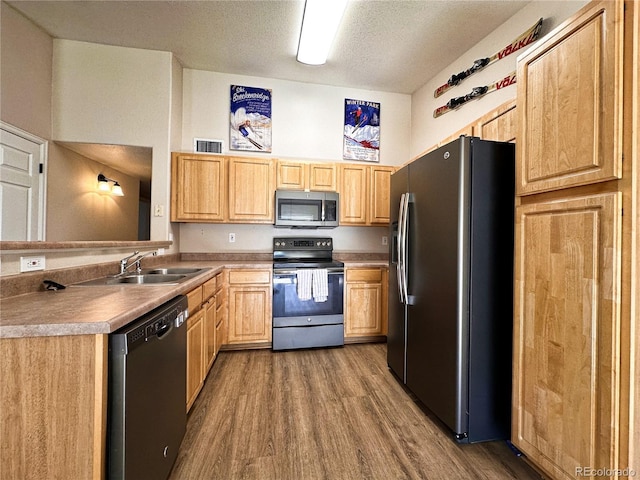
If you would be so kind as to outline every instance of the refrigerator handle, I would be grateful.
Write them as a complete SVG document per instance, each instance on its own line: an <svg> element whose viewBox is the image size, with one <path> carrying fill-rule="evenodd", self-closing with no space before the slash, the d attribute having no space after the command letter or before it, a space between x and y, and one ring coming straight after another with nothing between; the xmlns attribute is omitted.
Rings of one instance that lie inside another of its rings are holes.
<svg viewBox="0 0 640 480"><path fill-rule="evenodd" d="M398 230L396 246L397 248L397 265L396 269L398 285L398 291L400 303L405 303L403 295L404 290L403 285L403 246L404 242L403 227L404 222L403 220L403 216L406 194L403 193L400 200L398 218Z"/></svg>
<svg viewBox="0 0 640 480"><path fill-rule="evenodd" d="M412 201L412 195L408 192L402 195L402 215L400 228L402 232L402 240L400 248L401 250L401 260L402 290L401 298L405 304L409 304L408 289L407 283L408 277L408 239L409 205L411 199Z"/></svg>

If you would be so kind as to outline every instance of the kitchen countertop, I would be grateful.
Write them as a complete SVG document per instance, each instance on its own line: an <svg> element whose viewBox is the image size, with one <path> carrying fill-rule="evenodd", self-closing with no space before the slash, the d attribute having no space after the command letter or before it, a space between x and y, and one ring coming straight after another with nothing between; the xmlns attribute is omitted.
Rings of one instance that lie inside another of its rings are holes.
<svg viewBox="0 0 640 480"><path fill-rule="evenodd" d="M0 338L18 338L22 337L108 334L113 332L180 294L188 292L214 276L224 268L247 268L266 267L271 268L273 262L221 261L183 261L161 265L165 267L176 266L206 268L210 269L179 284L171 285L155 284L151 285L68 286L65 290L36 292L0 299ZM388 261L372 259L361 259L344 262L346 268L369 267L388 267Z"/></svg>
<svg viewBox="0 0 640 480"><path fill-rule="evenodd" d="M167 264L162 266L196 267L209 269L179 284L169 285L156 284L152 285L68 286L65 290L36 292L0 299L0 338L16 338L20 337L109 334L176 296L188 292L214 276L225 267L242 268L271 267L271 262L182 262Z"/></svg>

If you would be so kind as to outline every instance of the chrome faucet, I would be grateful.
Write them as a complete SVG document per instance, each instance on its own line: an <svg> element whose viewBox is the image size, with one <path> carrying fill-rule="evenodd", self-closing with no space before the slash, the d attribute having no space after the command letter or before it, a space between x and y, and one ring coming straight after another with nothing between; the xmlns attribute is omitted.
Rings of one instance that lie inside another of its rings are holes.
<svg viewBox="0 0 640 480"><path fill-rule="evenodd" d="M141 260L146 257L152 255L150 256L155 256L157 255L157 251L151 251L136 257L132 263L135 264L136 268L136 273L139 274L141 273Z"/></svg>
<svg viewBox="0 0 640 480"><path fill-rule="evenodd" d="M158 251L153 251L145 253L146 254L138 255L140 251L135 251L133 254L124 258L120 262L120 275L125 274L131 267L135 265L137 274L141 274L141 260L149 255L156 256ZM129 262L130 259L136 256L137 255L137 257Z"/></svg>
<svg viewBox="0 0 640 480"><path fill-rule="evenodd" d="M120 275L124 274L127 270L129 268L136 262L134 261L133 261L129 264L127 263L129 259L130 259L134 257L139 254L139 251L135 251L132 255L126 257L121 260L120 261Z"/></svg>

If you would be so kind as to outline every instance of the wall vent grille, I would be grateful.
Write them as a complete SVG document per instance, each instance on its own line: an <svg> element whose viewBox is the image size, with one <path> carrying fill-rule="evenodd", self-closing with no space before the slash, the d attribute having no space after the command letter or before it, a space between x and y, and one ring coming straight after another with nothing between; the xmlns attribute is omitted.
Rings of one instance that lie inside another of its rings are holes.
<svg viewBox="0 0 640 480"><path fill-rule="evenodd" d="M194 152L199 153L222 153L223 146L223 142L220 140L203 139L199 138L194 138Z"/></svg>

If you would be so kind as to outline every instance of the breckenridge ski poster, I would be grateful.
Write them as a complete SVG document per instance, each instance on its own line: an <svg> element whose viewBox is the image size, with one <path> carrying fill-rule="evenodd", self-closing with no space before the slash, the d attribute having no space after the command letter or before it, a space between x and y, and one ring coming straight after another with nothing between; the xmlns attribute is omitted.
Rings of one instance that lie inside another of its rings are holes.
<svg viewBox="0 0 640 480"><path fill-rule="evenodd" d="M372 162L379 162L380 114L380 103L367 101L349 99L345 99L343 141L343 160L358 160Z"/></svg>
<svg viewBox="0 0 640 480"><path fill-rule="evenodd" d="M253 151L270 153L272 148L271 140L272 136L272 91L268 89L231 85L230 94L230 150L236 150Z"/></svg>

